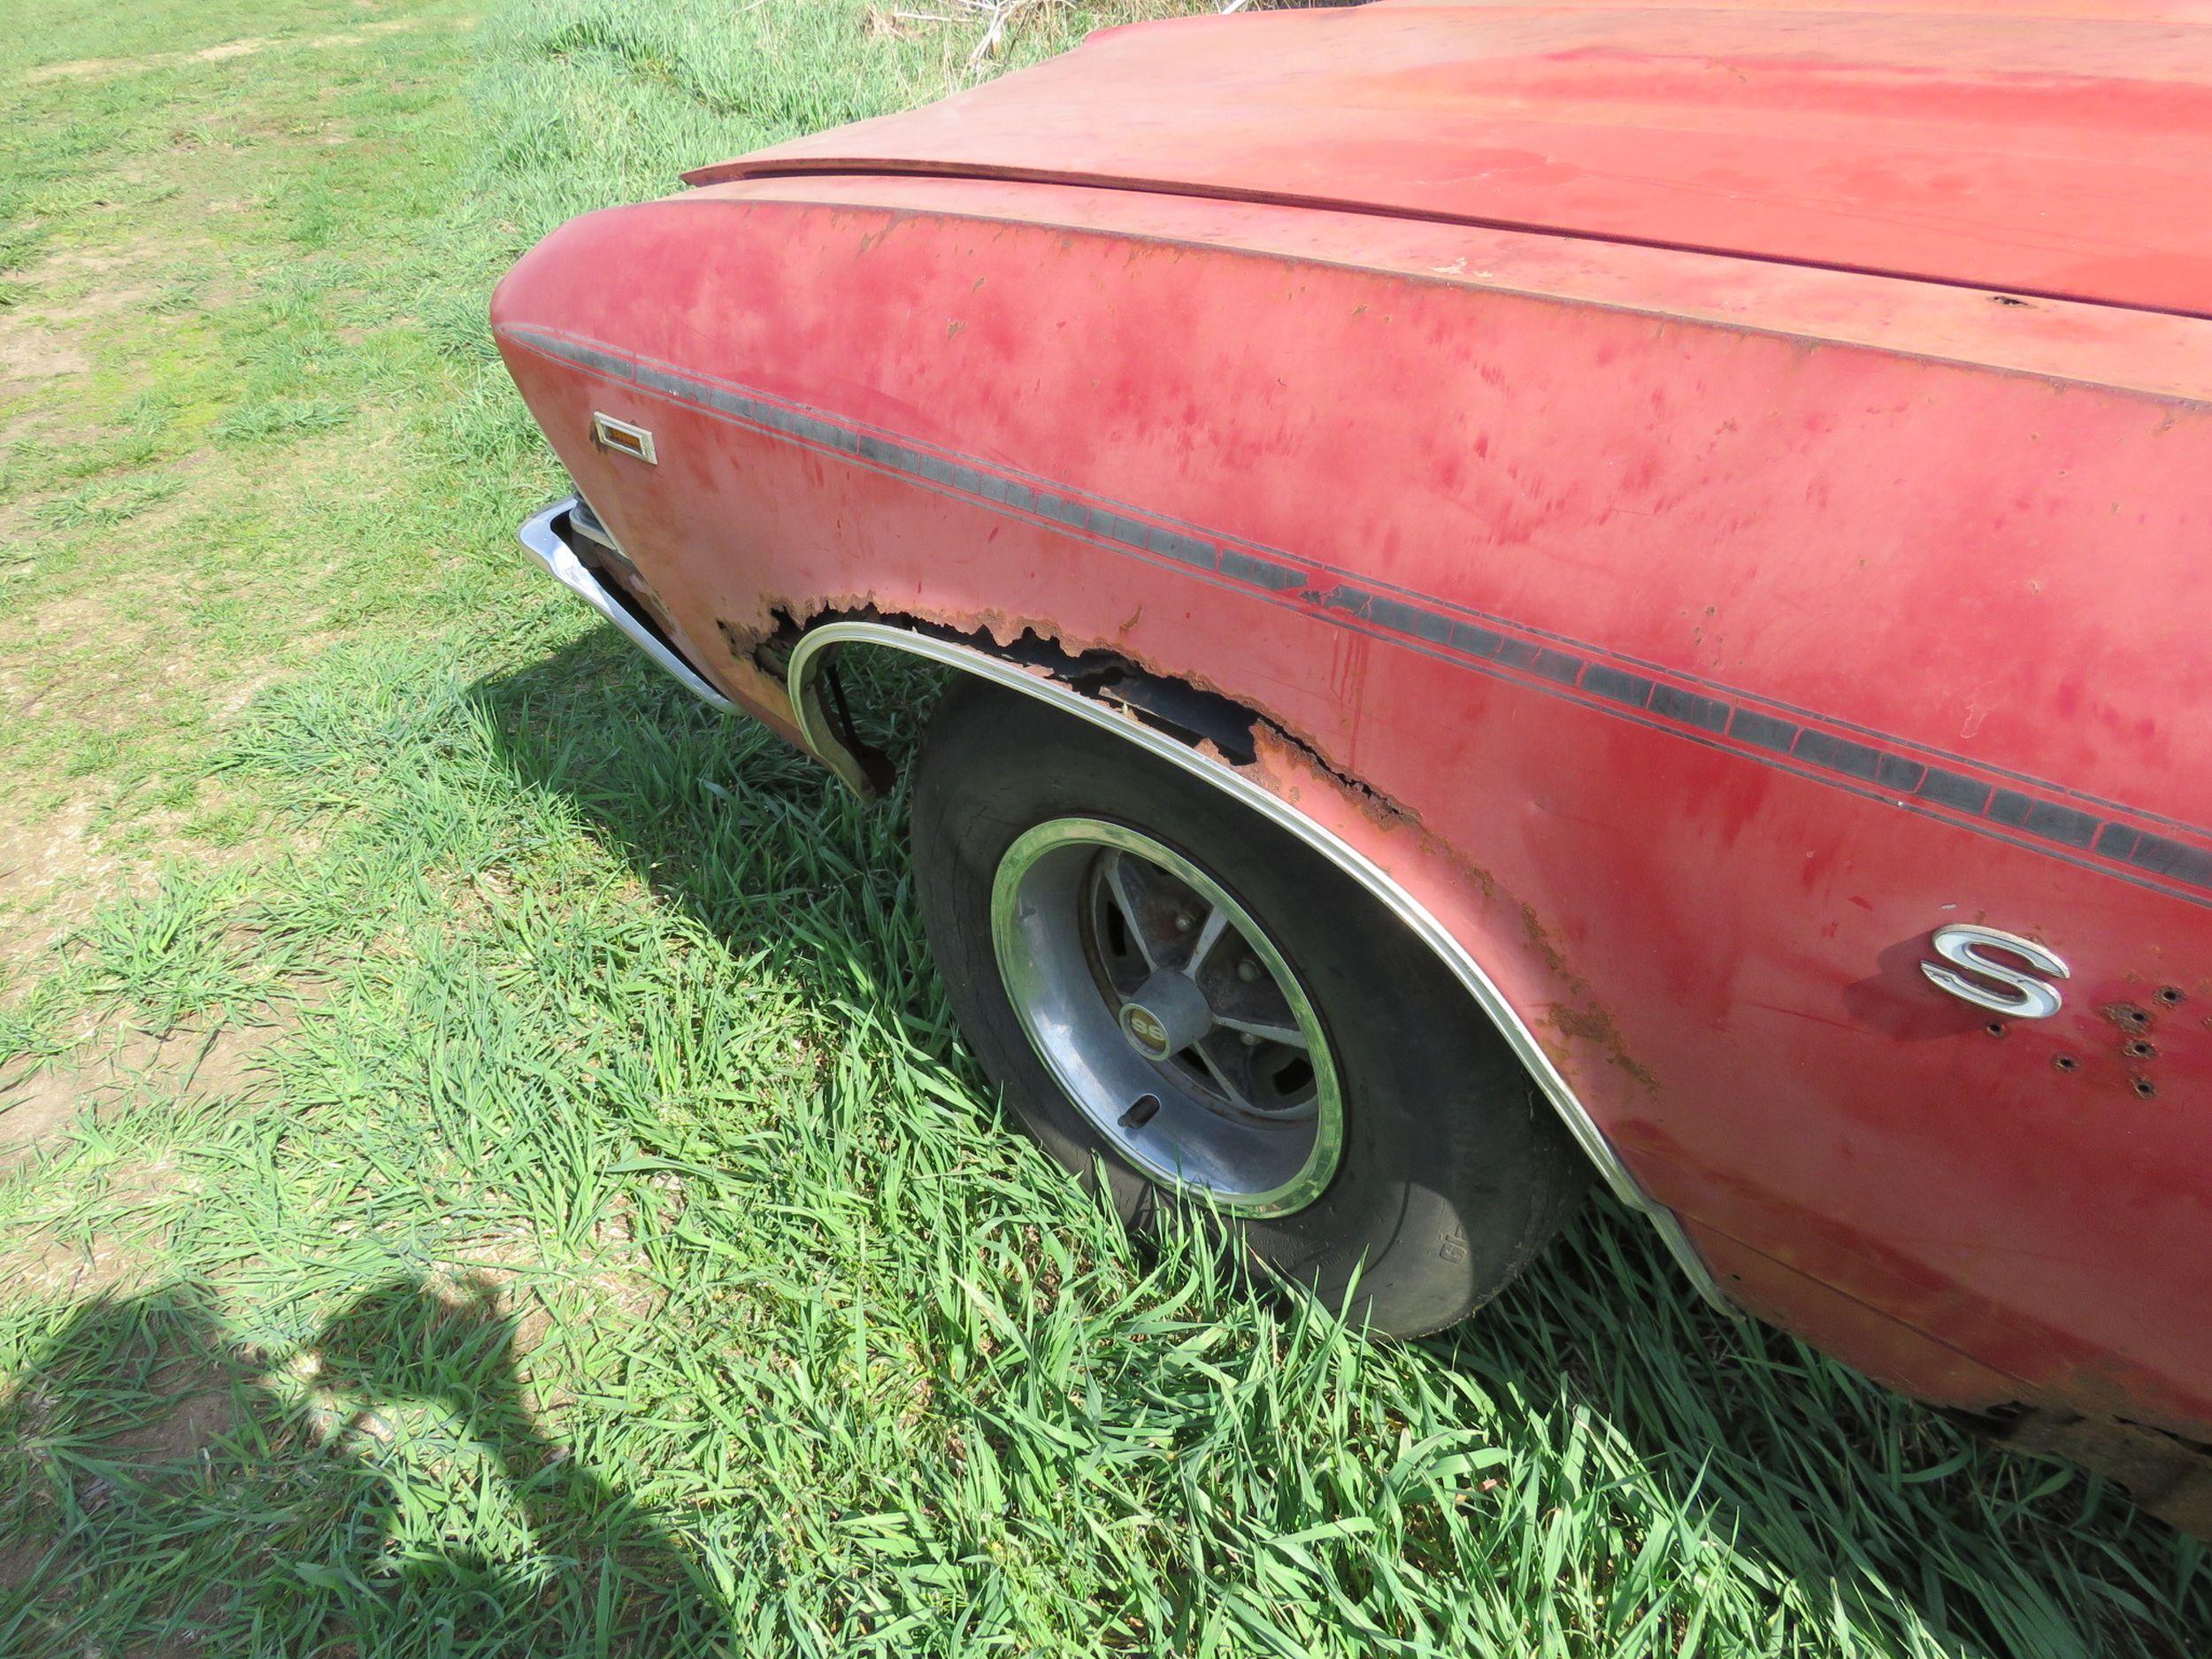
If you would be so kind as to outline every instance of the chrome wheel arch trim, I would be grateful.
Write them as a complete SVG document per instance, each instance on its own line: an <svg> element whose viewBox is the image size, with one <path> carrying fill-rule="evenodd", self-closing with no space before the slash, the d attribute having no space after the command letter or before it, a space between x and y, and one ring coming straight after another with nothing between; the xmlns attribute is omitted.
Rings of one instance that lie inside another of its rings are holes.
<svg viewBox="0 0 2212 1659"><path fill-rule="evenodd" d="M850 785L860 769L836 737L821 704L814 677L838 649L856 643L885 647L959 670L1052 704L1106 729L1236 799L1307 845L1370 892L1440 961L1488 1018L1620 1202L1646 1217L1701 1295L1724 1311L1737 1311L1689 1240L1677 1215L1645 1193L1533 1034L1473 956L1430 911L1365 854L1239 772L1057 681L965 643L879 621L852 619L819 623L801 634L787 659L787 691L808 752Z"/></svg>

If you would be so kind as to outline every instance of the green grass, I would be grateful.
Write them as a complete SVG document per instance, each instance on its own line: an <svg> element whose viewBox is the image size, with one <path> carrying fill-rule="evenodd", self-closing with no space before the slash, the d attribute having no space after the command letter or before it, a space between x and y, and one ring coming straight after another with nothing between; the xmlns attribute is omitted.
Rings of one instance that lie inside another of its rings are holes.
<svg viewBox="0 0 2212 1659"><path fill-rule="evenodd" d="M1371 1343L1240 1285L1201 1248L1145 1255L1005 1125L952 1028L910 901L902 802L864 810L774 738L692 705L519 565L511 529L559 480L488 349L481 313L503 264L569 212L665 190L677 168L964 82L979 23L902 21L862 4L413 0L42 0L0 40L0 1654L1009 1653L2187 1655L2212 1649L2212 1577L2204 1555L2078 1472L1995 1451L1797 1345L1701 1307L1640 1228L1602 1202L1501 1303L1435 1342ZM894 749L910 744L926 687L884 668L864 698ZM1036 4L1004 61L1064 45L1094 17Z"/></svg>

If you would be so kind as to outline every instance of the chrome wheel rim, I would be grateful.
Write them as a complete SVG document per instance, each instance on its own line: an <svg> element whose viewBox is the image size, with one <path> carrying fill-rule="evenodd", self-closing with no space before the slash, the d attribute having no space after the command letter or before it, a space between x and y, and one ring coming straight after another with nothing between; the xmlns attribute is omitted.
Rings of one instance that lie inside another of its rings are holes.
<svg viewBox="0 0 2212 1659"><path fill-rule="evenodd" d="M1284 1215L1309 1206L1326 1187L1342 1155L1341 1087L1317 1013L1289 960L1222 885L1194 863L1145 833L1101 819L1060 818L1032 827L1009 847L994 878L992 940L1002 984L1033 1049L1069 1098L1119 1155L1160 1184L1248 1216Z"/></svg>

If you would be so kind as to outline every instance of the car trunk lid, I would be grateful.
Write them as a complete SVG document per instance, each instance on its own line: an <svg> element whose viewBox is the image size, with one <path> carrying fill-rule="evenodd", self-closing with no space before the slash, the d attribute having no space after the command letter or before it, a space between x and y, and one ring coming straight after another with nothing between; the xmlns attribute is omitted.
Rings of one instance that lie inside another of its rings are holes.
<svg viewBox="0 0 2212 1659"><path fill-rule="evenodd" d="M2152 0L2100 7L1953 0L1977 14L1433 5L1395 1L1356 11L1271 12L1135 25L1096 33L1077 51L917 111L862 122L686 174L692 184L803 173L897 173L1042 180L1359 211L1675 248L2193 315L2212 315L2212 6Z"/></svg>

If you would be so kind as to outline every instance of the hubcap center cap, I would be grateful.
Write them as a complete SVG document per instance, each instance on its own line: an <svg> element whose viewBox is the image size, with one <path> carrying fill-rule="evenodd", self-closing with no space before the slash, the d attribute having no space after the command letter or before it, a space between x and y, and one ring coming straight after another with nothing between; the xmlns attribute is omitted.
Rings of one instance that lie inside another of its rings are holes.
<svg viewBox="0 0 2212 1659"><path fill-rule="evenodd" d="M1153 973L1118 1013L1120 1027L1133 1047L1148 1060L1162 1062L1202 1039L1214 1027L1214 1018L1203 995L1192 980L1180 972L1162 969Z"/></svg>

